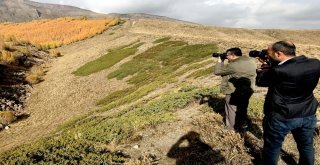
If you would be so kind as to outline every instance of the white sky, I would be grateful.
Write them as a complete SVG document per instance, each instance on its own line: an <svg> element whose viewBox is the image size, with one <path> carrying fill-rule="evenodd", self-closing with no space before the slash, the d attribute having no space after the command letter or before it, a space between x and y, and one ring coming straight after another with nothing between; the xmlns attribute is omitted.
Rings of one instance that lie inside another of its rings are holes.
<svg viewBox="0 0 320 165"><path fill-rule="evenodd" d="M168 17L181 20L208 25L247 28L270 28L293 29L320 29L320 4L319 0L32 0L37 2L69 5L91 10L96 12L105 13L144 13Z"/></svg>

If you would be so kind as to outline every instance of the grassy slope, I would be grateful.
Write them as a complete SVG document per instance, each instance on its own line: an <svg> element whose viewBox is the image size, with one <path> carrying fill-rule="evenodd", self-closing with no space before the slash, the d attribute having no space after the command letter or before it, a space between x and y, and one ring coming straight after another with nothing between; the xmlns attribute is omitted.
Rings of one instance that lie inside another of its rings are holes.
<svg viewBox="0 0 320 165"><path fill-rule="evenodd" d="M81 118L66 125L61 129L64 133L54 137L38 141L33 147L26 145L4 155L3 160L12 163L29 163L34 162L38 163L45 162L67 162L66 158L70 159L70 164L76 161L84 163L91 163L89 158L92 156L99 157L102 155L110 155L101 158L96 161L111 162L123 161L124 157L119 156L108 150L104 144L112 142L122 143L129 140L133 136L135 131L144 128L164 122L174 120L174 111L179 108L183 108L200 94L198 93L208 94L218 90L187 88L176 92L170 92L163 95L159 98L148 100L147 104L140 101L135 102L132 106L126 107L115 113L112 113L106 116L99 116L99 113ZM98 103L104 106L97 112L103 112L109 110L125 103L127 104L137 100L141 97L158 88L165 83L171 83L175 82L173 74L175 70L184 65L191 64L206 59L214 49L214 45L210 44L206 45L204 44L190 45L181 41L167 41L156 45L145 52L138 55L131 61L124 64L117 70L109 75L110 78L123 78L130 75L136 75L127 80L136 86L122 91L117 91L103 99ZM135 53L126 49L135 49L143 43L138 43L131 47L125 46L112 51L104 57L104 62L108 62L116 52L122 54L125 52ZM93 62L103 62L100 58L81 67L82 70L91 70ZM139 66L134 70L131 66ZM163 41L161 40L154 42L157 43ZM82 147L78 149L77 144ZM172 81L168 81L168 79L173 79ZM179 71L186 72L189 70ZM131 55L127 53L125 56ZM167 68L159 70L159 68ZM85 148L93 148L90 150ZM74 139L73 135L77 136ZM101 149L106 152L100 151ZM108 66L112 66L113 63Z"/></svg>
<svg viewBox="0 0 320 165"><path fill-rule="evenodd" d="M177 82L176 78L177 74L181 75L195 68L201 68L203 64L208 64L211 52L215 50L215 45L211 44L199 44L191 45L182 41L168 41L168 37L154 41L154 46L142 53L137 55L130 61L124 64L118 69L108 75L109 78L115 78L122 79L130 75L134 75L127 81L135 86L119 91L117 91L107 96L99 102L100 108L90 116L83 116L67 123L61 127L62 134L41 140L32 145L26 145L4 154L1 159L8 163L42 163L49 162L54 163L58 162L71 163L92 163L107 162L111 163L124 162L128 158L124 155L118 154L114 151L108 149L107 144L114 143L118 144L127 143L136 139L135 131L158 125L161 123L175 120L175 111L185 107L190 103L200 98L200 94L215 96L220 89L214 86L205 88ZM98 63L104 63L107 68L124 58L135 53L137 48L144 43L138 43L120 47L111 51L103 57L88 63L81 67L75 74L84 76L95 73L103 68L92 69L93 64ZM176 90L148 99L142 100L138 99L142 97L166 84L176 83ZM212 67L208 67L210 68L197 71L190 75L190 77L210 76ZM102 113L122 105L128 105L115 112L105 115ZM254 103L251 107L256 111L261 108ZM113 60L115 55L119 55L117 60ZM183 68L177 72L178 68Z"/></svg>
<svg viewBox="0 0 320 165"><path fill-rule="evenodd" d="M166 38L161 38L154 42L154 46L143 53L135 56L134 59L124 64L117 70L108 75L109 78L114 78L121 79L131 76L127 81L134 86L121 91L117 91L107 96L99 102L100 108L93 112L92 116L84 116L79 118L64 125L61 129L62 133L58 135L36 142L33 147L30 145L26 145L4 154L0 159L8 163L39 163L50 162L55 163L59 162L70 163L98 163L105 162L112 163L123 162L127 160L127 156L108 148L107 144L114 143L118 144L129 143L137 138L135 134L136 131L154 126L164 122L175 120L175 111L186 106L193 101L199 99L199 94L212 95L216 95L218 89L213 86L205 88L187 84L182 84L176 80L176 76L184 74L197 68L201 68L208 63L209 54L217 48L212 44L189 44L183 41L173 41ZM255 97L251 100L249 110L251 118L261 122L262 98ZM175 89L162 95L142 100L140 98L155 90L160 88L167 83L171 83L176 85ZM118 61L130 55L133 55L136 51L127 51L126 49L131 48L135 49L135 46L125 46L119 48L114 52L110 51L103 59L104 62L111 61L112 53L126 52ZM207 77L210 73L211 65L206 69L201 69L190 74L189 79ZM109 111L120 106L129 104L119 110L105 115L103 112ZM241 153L246 152L244 147L237 150L236 153ZM202 122L197 123L202 127L211 128ZM90 71L83 75L93 74L95 72ZM88 69L89 64L81 69L85 70ZM112 61L106 68L116 63ZM210 110L210 106L203 109ZM239 137L232 140L241 140ZM213 130L207 129L207 133ZM97 71L105 68L98 68ZM218 139L211 139L213 141Z"/></svg>

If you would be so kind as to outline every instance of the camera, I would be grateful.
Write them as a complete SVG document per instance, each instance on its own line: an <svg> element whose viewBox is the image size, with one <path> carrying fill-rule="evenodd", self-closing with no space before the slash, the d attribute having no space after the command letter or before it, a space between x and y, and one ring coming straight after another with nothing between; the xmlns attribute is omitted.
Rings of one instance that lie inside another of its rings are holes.
<svg viewBox="0 0 320 165"><path fill-rule="evenodd" d="M214 53L213 52L212 57L220 57L222 61L223 60L227 59L227 53Z"/></svg>
<svg viewBox="0 0 320 165"><path fill-rule="evenodd" d="M268 57L267 49L262 49L261 51L253 50L249 52L249 56L252 57L257 57L266 63L266 66L263 66L266 68L278 65L279 62L276 61L271 58Z"/></svg>
<svg viewBox="0 0 320 165"><path fill-rule="evenodd" d="M269 57L268 59L267 53L267 49L262 49L261 51L253 50L249 52L249 56L252 57L257 57L261 59L261 60L268 61Z"/></svg>

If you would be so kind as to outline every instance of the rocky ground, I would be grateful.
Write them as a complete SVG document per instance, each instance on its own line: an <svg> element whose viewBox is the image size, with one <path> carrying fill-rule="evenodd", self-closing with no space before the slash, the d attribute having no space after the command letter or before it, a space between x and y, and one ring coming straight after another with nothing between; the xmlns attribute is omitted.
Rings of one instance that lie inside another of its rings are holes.
<svg viewBox="0 0 320 165"><path fill-rule="evenodd" d="M26 76L29 72L32 66L39 66L44 65L48 63L52 57L48 52L40 50L33 46L29 45L25 45L29 50L31 54L27 56L23 55L18 59L19 62L14 64L0 63L0 107L1 111L0 116L0 130L3 128L9 128L5 126L7 126L13 122L17 120L25 119L28 115L23 111L25 108L25 103L28 98L31 94L32 88L32 84L26 81ZM7 112L11 112L17 118L12 118L12 119L7 116Z"/></svg>

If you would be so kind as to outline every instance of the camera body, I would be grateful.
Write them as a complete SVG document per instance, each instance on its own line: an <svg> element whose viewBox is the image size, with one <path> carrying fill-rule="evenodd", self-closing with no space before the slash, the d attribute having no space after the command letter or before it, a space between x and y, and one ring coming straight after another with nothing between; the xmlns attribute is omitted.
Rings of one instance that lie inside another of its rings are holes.
<svg viewBox="0 0 320 165"><path fill-rule="evenodd" d="M262 49L261 51L253 50L249 52L249 56L252 57L257 57L264 61L268 61L269 59L267 53L267 49Z"/></svg>
<svg viewBox="0 0 320 165"><path fill-rule="evenodd" d="M253 50L249 52L249 56L252 57L257 57L266 63L263 65L266 65L262 67L266 68L270 68L270 67L278 65L279 62L276 61L271 58L268 57L268 54L267 49L262 49L261 51Z"/></svg>
<svg viewBox="0 0 320 165"><path fill-rule="evenodd" d="M214 53L213 52L212 57L220 57L222 61L223 60L227 59L227 53Z"/></svg>

